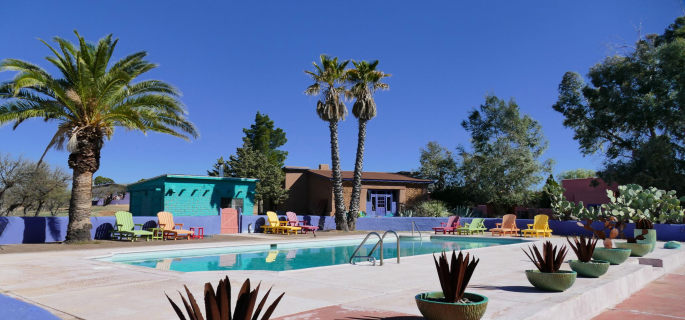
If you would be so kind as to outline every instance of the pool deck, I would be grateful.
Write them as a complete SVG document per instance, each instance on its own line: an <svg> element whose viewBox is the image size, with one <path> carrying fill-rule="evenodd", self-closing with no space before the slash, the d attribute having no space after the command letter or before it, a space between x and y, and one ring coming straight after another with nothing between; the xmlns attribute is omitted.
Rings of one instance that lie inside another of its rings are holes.
<svg viewBox="0 0 685 320"><path fill-rule="evenodd" d="M413 298L417 293L440 290L432 255L403 257L399 266L394 259L388 259L384 266L341 265L279 272L267 271L214 271L185 273L97 261L88 258L122 252L215 247L339 239L361 239L365 234L343 234L327 235L320 233L319 237L303 236L253 235L234 235L224 241L180 241L158 245L153 244L60 251L43 251L27 253L8 253L0 255L0 293L37 305L64 319L119 319L124 318L169 319L176 317L164 294L169 293L172 298L179 301L176 291L182 289L184 284L198 297L202 295L204 282L215 284L227 274L230 278L233 286L238 286L248 277L254 282L261 281L263 287L274 286L273 293L287 292L273 315L285 319L317 319L305 316L309 312L325 310L342 318L353 315L358 319L388 317L395 319L415 319L419 314ZM528 244L514 244L501 246L468 250L481 260L467 290L488 296L490 302L484 319L590 319L617 305L650 283L685 264L685 250L658 249L644 258L631 258L624 264L611 267L609 272L600 279L579 278L571 289L562 293L549 293L536 290L529 284L523 271L534 267L520 249ZM565 238L551 238L556 245L565 243ZM567 260L575 257L570 251ZM565 263L562 269L571 269Z"/></svg>

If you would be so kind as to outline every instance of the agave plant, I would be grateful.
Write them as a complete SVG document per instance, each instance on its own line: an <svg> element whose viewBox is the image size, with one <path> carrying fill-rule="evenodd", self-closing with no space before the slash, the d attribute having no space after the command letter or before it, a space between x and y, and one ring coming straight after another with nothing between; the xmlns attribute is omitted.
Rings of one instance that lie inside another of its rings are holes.
<svg viewBox="0 0 685 320"><path fill-rule="evenodd" d="M461 251L457 257L456 252L453 250L451 261L451 268L444 250L438 259L434 258L435 263L441 286L444 296L445 302L450 303L456 303L462 300L465 290L479 261L480 260L473 257L469 263L469 253L464 257Z"/></svg>
<svg viewBox="0 0 685 320"><path fill-rule="evenodd" d="M542 255L534 243L531 250L529 246L530 255L524 249L523 251L534 264L541 273L554 273L558 272L569 249L565 245L557 251L557 246L554 246L549 240L543 243Z"/></svg>
<svg viewBox="0 0 685 320"><path fill-rule="evenodd" d="M235 307L235 311L231 315L231 286L228 277L220 281L215 292L210 282L206 283L204 292L205 312L206 317L203 317L201 310L193 296L185 285L188 300L179 292L187 313L190 320L227 320L231 319L240 320L257 320L263 309L271 289L266 293L255 310L255 305L260 286L259 284L253 291L250 291L250 279L246 280L239 292ZM260 320L268 320L271 316L284 294L283 293L267 308ZM186 320L187 319L181 309L166 295L180 320Z"/></svg>
<svg viewBox="0 0 685 320"><path fill-rule="evenodd" d="M646 218L641 218L636 221L635 229L654 229L652 221Z"/></svg>
<svg viewBox="0 0 685 320"><path fill-rule="evenodd" d="M573 237L574 241L573 244L567 236L567 240L575 253L579 261L584 262L590 262L592 258L598 239L597 237L587 238L583 235L581 235L579 240L576 236Z"/></svg>

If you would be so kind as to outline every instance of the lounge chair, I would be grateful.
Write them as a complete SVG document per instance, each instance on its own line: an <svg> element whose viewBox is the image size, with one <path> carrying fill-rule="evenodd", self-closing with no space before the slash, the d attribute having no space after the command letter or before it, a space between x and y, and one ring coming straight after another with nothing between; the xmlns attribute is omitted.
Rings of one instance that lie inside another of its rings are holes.
<svg viewBox="0 0 685 320"><path fill-rule="evenodd" d="M475 233L478 234L478 233L483 234L487 229L484 225L484 219L482 218L475 218L473 219L472 219L471 223L465 223L464 227L458 228L456 230L460 235L462 234L466 234L471 235Z"/></svg>
<svg viewBox="0 0 685 320"><path fill-rule="evenodd" d="M303 221L299 220L298 219L297 215L293 212L287 212L286 214L288 218L288 222L291 226L295 227L299 227L301 228L301 232L306 234L308 231L312 231L316 236L316 232L319 228L318 226L314 226L310 225L307 224L307 221Z"/></svg>
<svg viewBox="0 0 685 320"><path fill-rule="evenodd" d="M118 240L129 239L133 242L137 240L138 237L146 237L146 241L150 241L154 233L150 231L143 230L143 224L134 224L131 213L124 211L120 211L115 213L116 222L116 229L110 231L113 238L117 236ZM135 230L136 225L141 229Z"/></svg>
<svg viewBox="0 0 685 320"><path fill-rule="evenodd" d="M174 223L173 216L170 212L160 212L157 214L158 218L158 223L159 227L163 229L163 237L166 239L171 239L176 240L179 238L186 238L188 241L195 231L185 230L182 229L185 224L178 224Z"/></svg>
<svg viewBox="0 0 685 320"><path fill-rule="evenodd" d="M498 235L500 236L509 234L510 236L517 235L520 230L516 225L516 216L513 214L508 214L503 216L502 223L496 223L496 227L489 230L492 234L492 236Z"/></svg>
<svg viewBox="0 0 685 320"><path fill-rule="evenodd" d="M523 236L528 236L533 237L531 236L540 237L538 236L547 237L551 237L552 231L549 227L548 221L549 217L543 214L534 216L534 224L527 224L528 229L522 230Z"/></svg>
<svg viewBox="0 0 685 320"><path fill-rule="evenodd" d="M275 212L269 211L267 213L267 220L269 224L267 227L267 225L261 226L266 232L279 233L288 234L292 233L295 234L302 229L300 227L288 226L280 221L277 216Z"/></svg>
<svg viewBox="0 0 685 320"><path fill-rule="evenodd" d="M460 223L460 217L458 216L450 216L447 223L441 222L441 226L439 227L435 227L431 228L435 231L435 235L436 234L440 231L444 234L448 232L454 232L455 228L459 228L461 226Z"/></svg>

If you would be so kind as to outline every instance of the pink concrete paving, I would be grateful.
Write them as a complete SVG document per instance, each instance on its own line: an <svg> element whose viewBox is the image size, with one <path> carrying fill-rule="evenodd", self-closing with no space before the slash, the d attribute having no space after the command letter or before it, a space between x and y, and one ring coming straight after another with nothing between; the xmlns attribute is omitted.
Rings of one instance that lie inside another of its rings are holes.
<svg viewBox="0 0 685 320"><path fill-rule="evenodd" d="M384 319L401 320L417 320L424 319L423 317L399 313L383 310L342 306L334 306L326 307L277 318L276 320L343 320L351 319L360 320Z"/></svg>
<svg viewBox="0 0 685 320"><path fill-rule="evenodd" d="M594 318L596 320L607 320L620 319L624 320L641 319L651 319L655 320L668 319L685 319L685 276L685 267L681 267L672 273L666 275L651 283L619 304L603 313L599 316Z"/></svg>

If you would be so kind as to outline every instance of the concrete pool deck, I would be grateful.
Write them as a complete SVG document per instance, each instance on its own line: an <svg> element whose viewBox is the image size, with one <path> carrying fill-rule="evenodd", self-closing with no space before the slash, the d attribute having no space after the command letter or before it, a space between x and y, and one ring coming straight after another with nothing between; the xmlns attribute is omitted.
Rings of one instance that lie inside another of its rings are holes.
<svg viewBox="0 0 685 320"><path fill-rule="evenodd" d="M174 319L175 315L164 294L168 292L175 301L180 300L176 292L186 285L197 298L202 295L204 283L210 282L214 285L227 274L234 286L239 286L248 277L255 283L261 281L263 287L274 286L273 293L286 292L273 317L298 319L289 315L327 307L357 310L376 310L393 313L399 319L406 315L419 315L413 298L417 293L440 290L431 254L403 258L399 266L394 259L387 259L384 266L341 265L279 272L267 271L214 271L186 273L126 265L94 260L88 258L121 252L280 243L304 241L330 240L334 237L291 237L253 234L231 236L231 242L187 242L141 247L1 254L0 259L0 293L38 305L64 319L117 319L135 317L147 319ZM468 250L481 260L467 290L485 295L491 300L484 319L589 319L618 304L649 283L685 264L685 250L657 249L644 259L632 258L620 266L612 266L607 274L599 279L579 278L571 289L562 293L549 293L536 290L528 282L523 270L534 268L520 249L528 244L508 245ZM361 239L365 234L335 235L335 239ZM567 241L563 238L551 238L556 245ZM566 260L575 258L570 251ZM565 263L562 269L571 269Z"/></svg>

